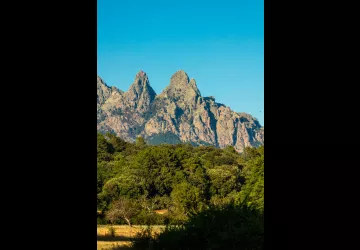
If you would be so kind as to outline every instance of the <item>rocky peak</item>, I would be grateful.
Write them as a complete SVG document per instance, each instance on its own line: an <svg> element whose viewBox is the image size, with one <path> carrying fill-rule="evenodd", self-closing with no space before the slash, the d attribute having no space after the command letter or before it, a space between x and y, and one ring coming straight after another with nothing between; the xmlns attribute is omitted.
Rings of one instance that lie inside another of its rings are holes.
<svg viewBox="0 0 360 250"><path fill-rule="evenodd" d="M186 72L182 70L180 70L176 72L172 75L170 82L170 86L177 87L185 87L189 82L189 78Z"/></svg>
<svg viewBox="0 0 360 250"><path fill-rule="evenodd" d="M141 70L136 74L133 84L130 87L128 91L125 93L126 99L131 107L136 108L142 111L148 110L148 107L155 98L156 94L152 87L150 85L148 77L146 73Z"/></svg>
<svg viewBox="0 0 360 250"><path fill-rule="evenodd" d="M97 78L97 84L98 88L100 87L111 88L108 86L107 85L98 75Z"/></svg>
<svg viewBox="0 0 360 250"><path fill-rule="evenodd" d="M98 75L97 77L97 102L99 105L103 104L106 100L107 99L108 99L112 92L110 87L106 85L106 84Z"/></svg>
<svg viewBox="0 0 360 250"><path fill-rule="evenodd" d="M181 69L173 74L170 80L170 84L165 88L161 95L164 97L169 98L175 102L179 102L181 106L195 105L197 100L200 96L200 92L197 87L195 79L190 80L186 72Z"/></svg>
<svg viewBox="0 0 360 250"><path fill-rule="evenodd" d="M136 74L134 81L127 92L131 92L138 95L142 95L141 94L144 89L146 85L149 85L149 82L147 74L141 70Z"/></svg>
<svg viewBox="0 0 360 250"><path fill-rule="evenodd" d="M191 78L189 83L189 87L190 85L198 95L201 96L201 94L198 88L197 87L196 82L194 78Z"/></svg>
<svg viewBox="0 0 360 250"><path fill-rule="evenodd" d="M141 70L136 74L136 77L143 77L148 76L145 74L147 73Z"/></svg>

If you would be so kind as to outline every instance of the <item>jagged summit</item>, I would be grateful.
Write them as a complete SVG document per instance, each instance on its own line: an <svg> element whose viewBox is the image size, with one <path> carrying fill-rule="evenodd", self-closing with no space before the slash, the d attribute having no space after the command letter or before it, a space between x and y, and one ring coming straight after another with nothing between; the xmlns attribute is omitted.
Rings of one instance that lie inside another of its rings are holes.
<svg viewBox="0 0 360 250"><path fill-rule="evenodd" d="M172 99L173 100L181 103L180 106L184 106L181 104L188 104L195 105L197 98L201 96L200 92L197 87L195 79L191 78L190 80L188 75L184 70L180 70L176 72L171 76L169 85L167 86L159 96Z"/></svg>
<svg viewBox="0 0 360 250"><path fill-rule="evenodd" d="M141 111L146 111L149 109L150 105L156 97L156 93L150 85L148 77L146 73L141 70L137 74L132 85L131 85L129 89L125 94L125 98L126 100L129 104L131 108L135 108Z"/></svg>
<svg viewBox="0 0 360 250"><path fill-rule="evenodd" d="M136 89L137 93L139 91L147 85L149 85L149 81L148 77L145 72L141 71L136 74L134 81L131 86L130 86L128 91L132 91L130 90Z"/></svg>
<svg viewBox="0 0 360 250"><path fill-rule="evenodd" d="M189 84L194 90L197 94L197 95L201 96L201 94L197 86L196 82L194 78L191 78L189 82Z"/></svg>
<svg viewBox="0 0 360 250"><path fill-rule="evenodd" d="M170 84L187 84L189 82L189 78L187 74L184 70L180 70L176 72L171 76Z"/></svg>
<svg viewBox="0 0 360 250"><path fill-rule="evenodd" d="M146 72L145 72L141 70L136 74L136 77L141 77L146 76Z"/></svg>
<svg viewBox="0 0 360 250"><path fill-rule="evenodd" d="M109 86L104 82L100 76L97 76L97 84L99 85L103 85L109 88Z"/></svg>
<svg viewBox="0 0 360 250"><path fill-rule="evenodd" d="M98 75L98 130L104 132L110 131L115 133L122 138L128 141L134 141L137 136L142 136L150 144L188 142L199 145L212 145L222 148L230 145L240 152L247 146L258 146L264 144L264 130L257 120L247 113L238 113L223 105L215 102L215 97L202 97L196 83L195 79L189 77L184 70L179 70L171 76L169 85L163 90L161 94L157 95L150 85L148 75L140 69L128 91L124 92L108 87Z"/></svg>
<svg viewBox="0 0 360 250"><path fill-rule="evenodd" d="M100 105L104 103L107 98L111 95L111 88L108 86L106 84L98 75L97 77L97 103Z"/></svg>

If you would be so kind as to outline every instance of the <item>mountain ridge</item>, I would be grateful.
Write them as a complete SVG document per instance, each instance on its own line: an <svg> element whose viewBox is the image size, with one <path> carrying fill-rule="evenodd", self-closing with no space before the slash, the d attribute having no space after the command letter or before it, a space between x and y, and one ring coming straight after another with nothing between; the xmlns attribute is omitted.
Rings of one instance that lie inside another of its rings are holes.
<svg viewBox="0 0 360 250"><path fill-rule="evenodd" d="M175 72L170 78L170 82L161 93L157 94L152 88L147 74L140 69L128 90L124 92L114 87L109 87L98 75L97 82L97 106L98 132L112 132L127 141L134 141L137 136L142 136L151 144L188 142L198 145L212 145L223 148L229 145L234 147L238 152L242 152L245 146L256 147L264 144L264 128L252 115L242 112L236 112L223 104L216 102L214 97L202 97L194 78L190 78L185 71L181 70Z"/></svg>

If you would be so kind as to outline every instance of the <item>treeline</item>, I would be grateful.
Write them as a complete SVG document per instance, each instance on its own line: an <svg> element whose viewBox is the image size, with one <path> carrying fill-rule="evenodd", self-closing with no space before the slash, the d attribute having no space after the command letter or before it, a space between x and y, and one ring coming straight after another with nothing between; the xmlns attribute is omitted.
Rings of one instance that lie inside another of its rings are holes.
<svg viewBox="0 0 360 250"><path fill-rule="evenodd" d="M264 147L254 148L246 148L242 154L237 153L232 146L222 149L209 146L194 147L190 144L164 145L148 146L140 136L135 143L129 143L114 135L109 133L105 135L98 133L97 144L97 188L98 224L105 224L163 224L184 225L197 214L201 215L212 209L216 209L245 206L253 211L262 213L264 209ZM156 213L160 209L163 213Z"/></svg>

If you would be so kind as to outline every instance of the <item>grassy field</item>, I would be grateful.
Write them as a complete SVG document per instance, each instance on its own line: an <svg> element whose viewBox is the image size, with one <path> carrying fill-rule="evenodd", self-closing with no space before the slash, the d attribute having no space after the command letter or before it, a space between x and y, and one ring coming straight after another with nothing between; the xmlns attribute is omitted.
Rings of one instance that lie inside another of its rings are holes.
<svg viewBox="0 0 360 250"><path fill-rule="evenodd" d="M109 234L109 226L107 225L98 225L97 230L97 249L100 250L105 250L110 249L115 246L129 246L131 242L131 238L138 232L142 230L140 229L146 228L146 226L135 225L132 227L125 225L120 225L114 226L115 230L115 237L111 237ZM155 232L159 232L165 226L152 226Z"/></svg>

